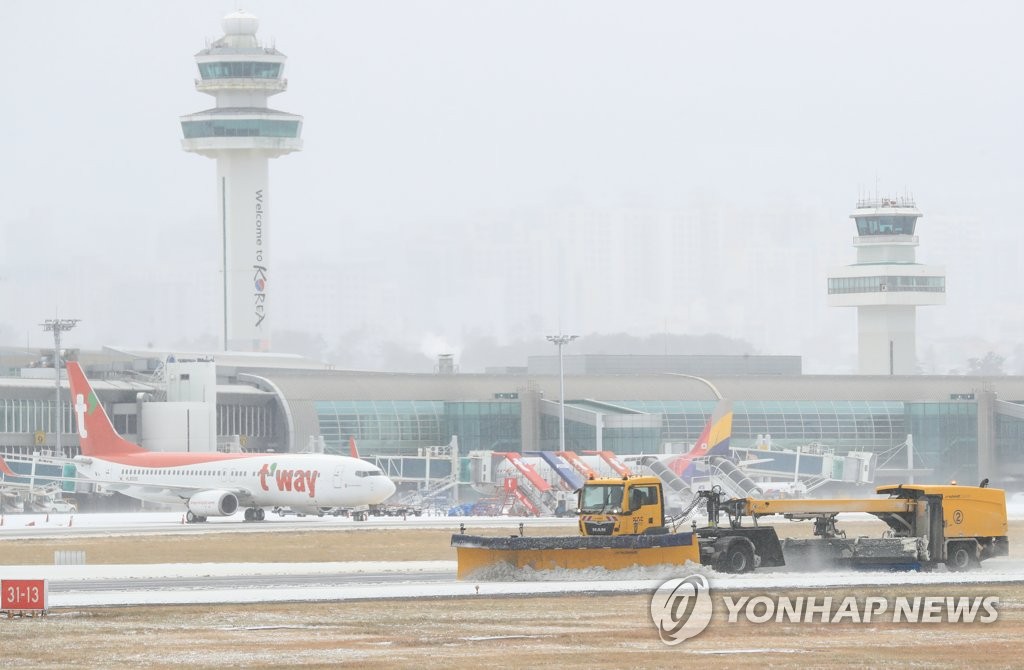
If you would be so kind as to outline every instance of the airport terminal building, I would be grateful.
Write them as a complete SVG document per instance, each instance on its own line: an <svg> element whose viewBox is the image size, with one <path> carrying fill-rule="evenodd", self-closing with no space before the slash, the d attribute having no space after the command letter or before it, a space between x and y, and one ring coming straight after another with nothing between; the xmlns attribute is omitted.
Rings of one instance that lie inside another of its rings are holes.
<svg viewBox="0 0 1024 670"><path fill-rule="evenodd" d="M910 376L821 376L800 374L798 357L754 356L580 356L565 356L566 449L579 452L608 450L620 455L666 453L695 442L721 396L734 401L733 446L749 446L766 439L783 448L818 444L840 453L869 450L878 454L878 481L976 481L987 476L994 484L1015 490L1024 478L1024 377ZM182 441L167 440L186 424L201 431L183 433L188 448L296 451L319 448L331 453L347 453L350 437L355 439L362 457L375 457L392 477L408 482L455 475L467 482L466 455L471 451L529 452L558 449L560 414L557 357L535 357L524 367L461 375L446 365L433 375L343 371L299 357L268 354L209 354L205 359L215 391L208 427L215 441L203 442L201 414L158 411L180 381L168 381L167 354L107 350L76 353L119 432L151 449L183 450ZM38 352L6 351L0 357L0 453L22 456L56 449L55 383L52 370ZM78 439L65 381L61 409L61 452L72 457L78 453Z"/></svg>

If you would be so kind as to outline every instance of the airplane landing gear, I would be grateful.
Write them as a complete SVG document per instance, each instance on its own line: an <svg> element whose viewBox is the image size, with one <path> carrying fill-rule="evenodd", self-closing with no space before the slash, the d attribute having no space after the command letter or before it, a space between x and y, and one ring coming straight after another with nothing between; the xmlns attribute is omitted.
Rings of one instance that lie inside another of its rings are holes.
<svg viewBox="0 0 1024 670"><path fill-rule="evenodd" d="M247 508L244 513L244 521L261 521L265 520L265 512L263 508Z"/></svg>

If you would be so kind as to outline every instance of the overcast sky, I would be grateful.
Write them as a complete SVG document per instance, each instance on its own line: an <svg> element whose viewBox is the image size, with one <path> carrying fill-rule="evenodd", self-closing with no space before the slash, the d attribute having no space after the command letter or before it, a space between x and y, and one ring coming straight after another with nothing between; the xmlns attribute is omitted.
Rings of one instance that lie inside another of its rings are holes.
<svg viewBox="0 0 1024 670"><path fill-rule="evenodd" d="M802 354L808 372L843 372L856 367L856 312L825 305L827 269L853 261L851 211L859 194L911 192L924 212L917 260L948 268L948 305L920 309L918 348L926 371L939 372L993 348L1014 361L1024 337L1021 224L1024 10L1020 3L870 2L557 2L277 2L264 0L240 6L261 18L260 39L287 54L288 91L271 99L271 107L303 115L305 150L271 161L271 240L275 262L292 273L272 288L280 311L274 329L318 332L332 349L348 334L397 342L427 355L455 351L470 337L539 340L550 332L721 333L751 342L760 353ZM0 156L0 344L46 346L38 323L57 314L83 319L68 343L83 347L216 341L220 320L214 161L181 151L179 116L213 106L213 98L196 92L194 54L221 34L220 19L240 5L217 0L70 2L3 0L0 17L7 62L0 126L6 130ZM580 235L613 236L654 226L685 227L686 254L630 257L592 264L579 250ZM600 279L606 264L638 282L619 296ZM504 235L521 242L503 256ZM701 268L692 276L665 266ZM564 260L572 272L552 272Z"/></svg>

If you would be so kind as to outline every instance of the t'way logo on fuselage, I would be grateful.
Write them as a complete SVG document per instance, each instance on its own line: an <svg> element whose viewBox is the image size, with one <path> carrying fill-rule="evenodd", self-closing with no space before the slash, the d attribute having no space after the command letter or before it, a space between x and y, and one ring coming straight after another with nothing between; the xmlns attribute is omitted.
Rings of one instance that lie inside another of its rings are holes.
<svg viewBox="0 0 1024 670"><path fill-rule="evenodd" d="M258 474L261 488L265 491L269 491L268 478L272 476L272 480L275 484L278 491L286 491L307 492L310 498L315 498L316 481L320 473L315 470L301 470L277 469L277 463L270 464L264 463Z"/></svg>

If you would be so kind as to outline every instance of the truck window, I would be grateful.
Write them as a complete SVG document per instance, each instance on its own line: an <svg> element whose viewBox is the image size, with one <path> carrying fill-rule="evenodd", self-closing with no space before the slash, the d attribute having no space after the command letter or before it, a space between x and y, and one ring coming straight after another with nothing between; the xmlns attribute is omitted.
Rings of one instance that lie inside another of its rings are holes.
<svg viewBox="0 0 1024 670"><path fill-rule="evenodd" d="M631 490L630 497L630 504L629 506L631 510L636 509L646 504L646 494L642 487L635 487Z"/></svg>
<svg viewBox="0 0 1024 670"><path fill-rule="evenodd" d="M658 499L657 486L636 486L631 489L630 498L630 509L634 509L646 505L657 504Z"/></svg>
<svg viewBox="0 0 1024 670"><path fill-rule="evenodd" d="M581 511L595 513L609 511L614 508L620 508L622 504L623 490L623 485L592 485L588 484L583 489L580 507Z"/></svg>

